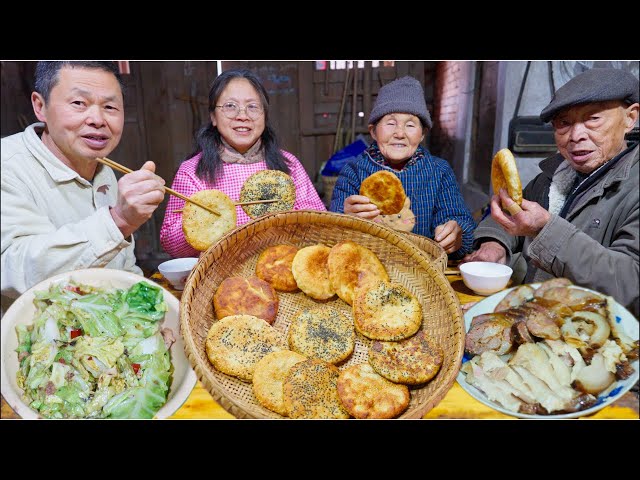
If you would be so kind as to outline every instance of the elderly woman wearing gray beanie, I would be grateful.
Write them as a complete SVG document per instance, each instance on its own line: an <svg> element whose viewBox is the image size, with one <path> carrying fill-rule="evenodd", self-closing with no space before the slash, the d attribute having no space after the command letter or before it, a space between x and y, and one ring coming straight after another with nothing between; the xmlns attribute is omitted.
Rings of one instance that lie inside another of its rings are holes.
<svg viewBox="0 0 640 480"><path fill-rule="evenodd" d="M432 238L442 246L452 259L458 259L471 251L475 223L468 208L465 204L453 172L447 161L432 155L427 149L420 145L432 123L426 104L422 85L414 78L406 76L381 87L369 118L369 131L374 141L361 155L343 167L337 180L333 193L330 210L376 221L384 221L380 210L368 197L359 194L361 182L377 171L390 171L400 179L415 219L414 233Z"/></svg>

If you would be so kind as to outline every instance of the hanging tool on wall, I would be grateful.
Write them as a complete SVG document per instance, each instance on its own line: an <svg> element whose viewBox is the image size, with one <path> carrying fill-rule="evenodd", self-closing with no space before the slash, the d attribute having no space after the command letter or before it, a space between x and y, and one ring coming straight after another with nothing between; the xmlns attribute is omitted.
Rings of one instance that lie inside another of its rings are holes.
<svg viewBox="0 0 640 480"><path fill-rule="evenodd" d="M351 120L351 130L350 134L349 145L355 141L355 133L357 113L357 100L358 92L357 94L358 66L357 61L353 61L353 82L352 97Z"/></svg>
<svg viewBox="0 0 640 480"><path fill-rule="evenodd" d="M341 137L342 119L343 121L344 110L346 99L349 81L350 73L349 67L347 62L342 97L340 107L338 114L337 124L336 131L333 148L333 152L336 152L338 149L339 140Z"/></svg>

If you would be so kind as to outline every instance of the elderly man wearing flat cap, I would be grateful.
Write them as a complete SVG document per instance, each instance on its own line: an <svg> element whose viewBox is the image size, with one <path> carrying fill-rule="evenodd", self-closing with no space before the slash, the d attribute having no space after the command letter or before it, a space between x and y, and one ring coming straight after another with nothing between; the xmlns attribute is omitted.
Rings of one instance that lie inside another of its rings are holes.
<svg viewBox="0 0 640 480"><path fill-rule="evenodd" d="M540 162L541 172L525 187L520 212L507 216L498 205L500 200L507 209L515 202L503 190L496 192L491 201L491 216L480 222L474 234L474 246L477 250L465 257L462 261L488 261L510 264L518 257L527 262L523 283L534 283L556 277L564 277L576 284L610 295L638 318L640 289L639 246L639 143L627 144L625 134L633 129L639 115L639 81L633 74L622 70L596 68L581 73L557 90L551 102L542 110L540 117L544 122L552 122L558 153Z"/></svg>

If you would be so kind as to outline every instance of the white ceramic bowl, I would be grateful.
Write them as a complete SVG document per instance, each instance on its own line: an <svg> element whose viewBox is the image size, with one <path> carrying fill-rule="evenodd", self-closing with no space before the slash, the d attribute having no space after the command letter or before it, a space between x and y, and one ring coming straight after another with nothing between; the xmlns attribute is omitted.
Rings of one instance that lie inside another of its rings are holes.
<svg viewBox="0 0 640 480"><path fill-rule="evenodd" d="M152 281L134 273L114 269L94 268L73 271L53 276L32 287L17 299L4 314L1 320L1 393L16 413L25 419L42 418L23 401L22 390L17 386L16 375L19 365L16 350L18 343L15 327L18 324L32 324L36 310L33 302L35 291L47 290L51 284L66 282L72 279L80 283L109 288L128 288L141 280L162 288L168 309L163 320L161 328L171 328L176 340L170 348L171 360L174 368L173 377L166 403L160 409L154 418L160 419L169 417L179 409L188 397L196 383L197 378L185 354L184 342L180 334L179 321L179 301L171 292Z"/></svg>
<svg viewBox="0 0 640 480"><path fill-rule="evenodd" d="M480 295L491 295L505 288L513 272L509 266L497 263L489 262L469 262L461 264L459 267L464 284L476 293Z"/></svg>
<svg viewBox="0 0 640 480"><path fill-rule="evenodd" d="M183 258L178 258L166 261L160 264L158 267L159 272L167 279L176 290L183 290L189 275L196 264L197 264L198 258L192 257L187 257Z"/></svg>

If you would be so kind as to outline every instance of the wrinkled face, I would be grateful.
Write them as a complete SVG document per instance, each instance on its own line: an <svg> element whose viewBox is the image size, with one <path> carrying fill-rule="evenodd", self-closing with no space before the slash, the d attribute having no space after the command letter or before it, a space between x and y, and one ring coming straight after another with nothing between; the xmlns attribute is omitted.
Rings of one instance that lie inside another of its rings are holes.
<svg viewBox="0 0 640 480"><path fill-rule="evenodd" d="M624 135L632 129L638 117L639 104L628 105L619 101L610 101L578 105L566 109L557 114L552 121L556 143L561 154L572 166L576 170L583 173L589 173L608 161L626 148Z"/></svg>
<svg viewBox="0 0 640 480"><path fill-rule="evenodd" d="M254 118L250 117L247 111L247 106L254 104L260 105L264 109L261 99L257 91L247 79L237 78L230 81L216 102L218 106L233 103L241 108L233 118L227 118L221 108L215 108L210 117L213 125L217 128L224 140L240 153L244 153L255 144L265 130L265 115L263 111Z"/></svg>
<svg viewBox="0 0 640 480"><path fill-rule="evenodd" d="M402 113L391 113L381 118L376 125L369 125L369 131L373 139L377 141L380 151L391 165L399 164L407 160L414 154L424 137L422 125L419 118L415 115Z"/></svg>
<svg viewBox="0 0 640 480"><path fill-rule="evenodd" d="M113 74L98 69L76 68L64 67L59 72L59 81L51 90L47 104L39 93L32 93L32 103L37 119L46 123L46 129L42 136L43 143L62 161L73 168L99 156L106 156L112 152L120 141L124 124L124 108L122 91L118 81Z"/></svg>

